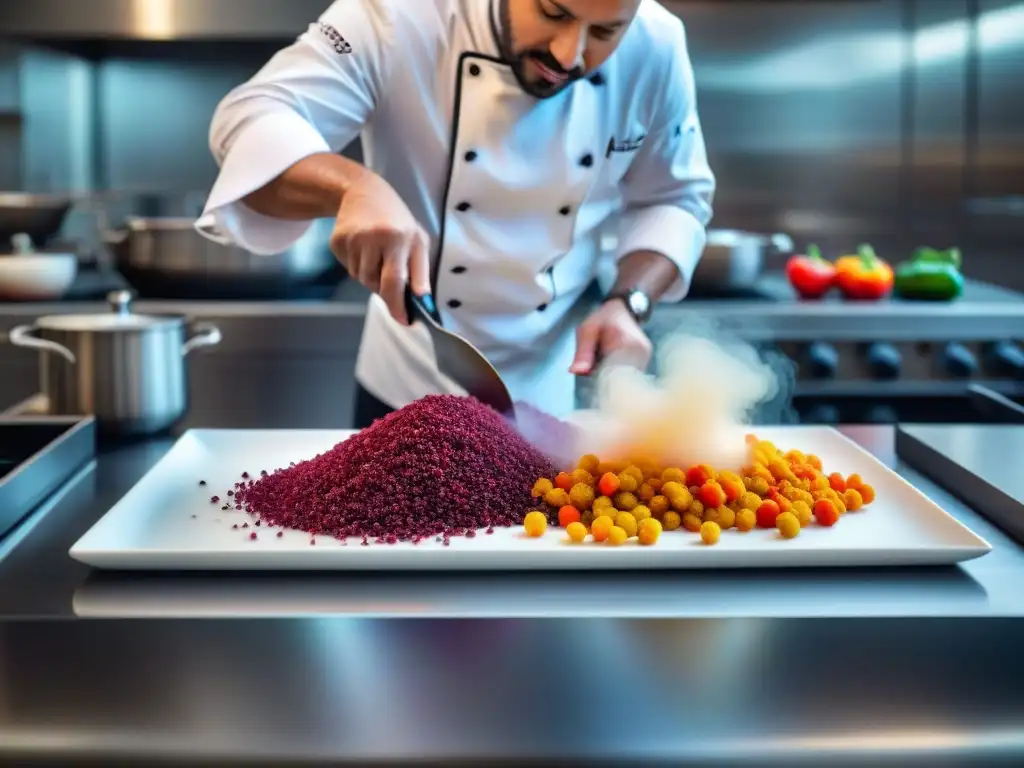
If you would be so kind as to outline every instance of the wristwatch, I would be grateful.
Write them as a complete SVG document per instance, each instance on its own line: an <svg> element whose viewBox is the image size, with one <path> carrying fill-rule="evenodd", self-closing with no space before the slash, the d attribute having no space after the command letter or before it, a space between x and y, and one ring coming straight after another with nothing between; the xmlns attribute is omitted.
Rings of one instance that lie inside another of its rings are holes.
<svg viewBox="0 0 1024 768"><path fill-rule="evenodd" d="M638 325L644 326L650 319L653 311L653 305L649 296L641 290L631 289L626 291L612 292L606 297L606 301L621 300Z"/></svg>

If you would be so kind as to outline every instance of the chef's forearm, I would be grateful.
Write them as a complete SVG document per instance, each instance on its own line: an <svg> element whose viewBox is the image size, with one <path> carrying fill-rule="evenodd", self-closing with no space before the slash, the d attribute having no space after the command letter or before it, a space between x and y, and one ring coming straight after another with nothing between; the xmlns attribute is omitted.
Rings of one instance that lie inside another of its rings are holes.
<svg viewBox="0 0 1024 768"><path fill-rule="evenodd" d="M344 195L357 180L372 172L359 163L339 155L324 153L308 156L293 165L272 181L244 198L246 205L258 213L278 219L303 220L322 218L332 218L337 215Z"/></svg>
<svg viewBox="0 0 1024 768"><path fill-rule="evenodd" d="M652 302L657 302L680 277L679 267L668 257L653 251L635 251L618 260L618 274L612 293L622 293L634 290L641 291L650 298Z"/></svg>

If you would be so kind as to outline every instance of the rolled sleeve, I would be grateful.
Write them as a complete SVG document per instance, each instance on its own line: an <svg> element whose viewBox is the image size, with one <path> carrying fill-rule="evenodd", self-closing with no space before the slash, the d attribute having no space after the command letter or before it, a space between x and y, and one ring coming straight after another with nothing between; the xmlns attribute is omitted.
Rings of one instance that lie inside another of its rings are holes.
<svg viewBox="0 0 1024 768"><path fill-rule="evenodd" d="M678 268L680 276L663 296L661 300L665 302L677 301L685 297L693 275L706 244L706 226L685 209L677 205L655 205L627 213L622 222L617 257L621 258L639 251L648 251L660 253L670 259Z"/></svg>
<svg viewBox="0 0 1024 768"><path fill-rule="evenodd" d="M241 202L242 198L264 186L294 164L311 155L331 151L327 141L311 124L294 111L273 111L258 118L239 133L225 157L218 178L211 191L203 216L196 224L200 232L214 239L227 239L254 253L261 254L280 253L289 247L306 232L311 222L274 219L258 213Z"/></svg>
<svg viewBox="0 0 1024 768"><path fill-rule="evenodd" d="M666 47L665 78L650 81L658 91L648 96L657 105L650 130L624 179L622 188L625 210L621 222L617 255L619 259L638 251L652 251L666 256L678 267L679 278L662 297L662 302L678 301L685 296L706 244L706 228L712 216L712 204L716 182L708 161L697 109L694 76L687 50L684 27L680 21L673 36L673 44Z"/></svg>
<svg viewBox="0 0 1024 768"><path fill-rule="evenodd" d="M305 233L311 222L277 219L259 214L244 203L244 199L308 156L328 152L336 153L357 138L374 111L387 74L386 62L395 38L393 0L338 0L292 45L277 53L251 80L229 93L217 108L210 128L210 148L221 169L196 227L199 232L212 239L233 242L254 253L271 254L283 252Z"/></svg>

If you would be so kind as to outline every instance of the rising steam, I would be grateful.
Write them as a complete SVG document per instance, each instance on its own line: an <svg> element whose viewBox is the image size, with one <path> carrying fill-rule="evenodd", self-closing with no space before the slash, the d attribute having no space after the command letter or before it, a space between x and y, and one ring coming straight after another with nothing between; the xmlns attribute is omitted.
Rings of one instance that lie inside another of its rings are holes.
<svg viewBox="0 0 1024 768"><path fill-rule="evenodd" d="M598 377L596 410L580 412L572 419L578 428L577 454L594 453L607 460L648 459L665 466L688 466L703 462L719 467L739 467L748 459L744 436L759 405L761 420L786 420L794 379L792 364L781 356L761 356L754 347L710 325L672 334L659 344L657 375L647 375L625 365L606 366ZM765 408L775 408L779 413L767 414Z"/></svg>

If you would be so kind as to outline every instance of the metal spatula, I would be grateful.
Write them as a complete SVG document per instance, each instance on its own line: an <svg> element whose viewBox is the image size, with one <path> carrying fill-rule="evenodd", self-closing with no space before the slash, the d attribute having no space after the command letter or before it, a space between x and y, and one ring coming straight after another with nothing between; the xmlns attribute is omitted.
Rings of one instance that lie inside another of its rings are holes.
<svg viewBox="0 0 1024 768"><path fill-rule="evenodd" d="M498 373L478 349L466 340L442 327L432 295L417 296L407 285L406 292L406 309L410 322L419 319L425 324L432 338L439 370L474 397L514 421L515 415L513 401L506 386Z"/></svg>

